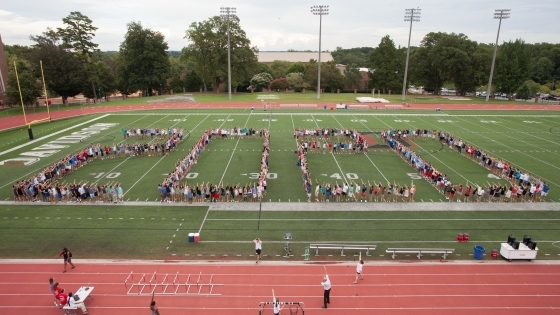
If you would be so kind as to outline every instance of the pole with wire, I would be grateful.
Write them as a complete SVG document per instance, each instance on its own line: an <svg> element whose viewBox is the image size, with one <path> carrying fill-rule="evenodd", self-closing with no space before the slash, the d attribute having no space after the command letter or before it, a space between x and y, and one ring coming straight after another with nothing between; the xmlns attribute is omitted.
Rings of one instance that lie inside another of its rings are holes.
<svg viewBox="0 0 560 315"><path fill-rule="evenodd" d="M404 103L406 97L407 77L409 61L410 47L411 36L412 24L414 22L420 22L420 19L421 9L419 8L407 9L405 11L405 17L404 21L406 22L410 22L409 35L406 60L405 66L405 70L403 84L402 96L402 100Z"/></svg>
<svg viewBox="0 0 560 315"><path fill-rule="evenodd" d="M494 19L500 19L499 24L494 51L489 80L486 96L486 102L490 101L489 100L490 95L491 91L491 87L493 76L494 69L497 52L499 36L500 32L502 19L508 19L510 16L510 9L496 9L494 15Z"/></svg>
<svg viewBox="0 0 560 315"><path fill-rule="evenodd" d="M231 71L230 42L230 21L232 17L236 14L236 8L232 7L221 7L220 10L221 14L221 18L226 21L227 21L227 42L228 52L227 50L228 56L228 99L230 100L232 99L231 88Z"/></svg>
<svg viewBox="0 0 560 315"><path fill-rule="evenodd" d="M316 5L311 7L311 13L315 15L319 15L320 17L319 39L319 44L318 65L318 73L317 94L317 99L320 99L321 90L320 86L321 76L321 40L322 20L322 16L324 15L328 15L329 13L329 6L327 5Z"/></svg>

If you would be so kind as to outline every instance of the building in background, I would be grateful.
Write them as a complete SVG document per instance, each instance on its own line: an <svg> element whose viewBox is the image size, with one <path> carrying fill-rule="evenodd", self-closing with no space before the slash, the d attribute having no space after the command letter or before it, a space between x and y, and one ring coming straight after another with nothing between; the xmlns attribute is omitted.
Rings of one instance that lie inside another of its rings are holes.
<svg viewBox="0 0 560 315"><path fill-rule="evenodd" d="M296 62L300 62L304 64L308 64L311 59L316 60L318 59L318 52L298 52L276 51L261 51L257 53L258 61L260 63L264 63L268 65L272 64L276 60L281 61ZM333 61L333 58L330 52L322 52L321 55L321 63Z"/></svg>
<svg viewBox="0 0 560 315"><path fill-rule="evenodd" d="M8 72L8 68L6 56L4 51L4 47L0 34L0 105L5 105L7 102L7 90Z"/></svg>

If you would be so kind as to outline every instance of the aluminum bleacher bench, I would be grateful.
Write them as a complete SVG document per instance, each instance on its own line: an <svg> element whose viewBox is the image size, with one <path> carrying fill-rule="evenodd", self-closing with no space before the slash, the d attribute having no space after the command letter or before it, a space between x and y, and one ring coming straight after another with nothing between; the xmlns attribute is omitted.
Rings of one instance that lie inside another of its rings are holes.
<svg viewBox="0 0 560 315"><path fill-rule="evenodd" d="M315 248L316 250L316 255L319 255L318 251L320 250L318 249L337 249L341 250L341 256L344 256L344 250L365 250L366 252L366 256L370 256L369 253L370 250L374 250L376 249L376 245L366 245L356 244L352 245L342 244L310 244L310 248Z"/></svg>
<svg viewBox="0 0 560 315"><path fill-rule="evenodd" d="M392 254L392 258L395 259L397 253L401 253L416 254L417 258L420 259L423 254L441 254L443 255L443 259L446 259L446 256L454 252L454 249L434 248L389 248L385 251Z"/></svg>

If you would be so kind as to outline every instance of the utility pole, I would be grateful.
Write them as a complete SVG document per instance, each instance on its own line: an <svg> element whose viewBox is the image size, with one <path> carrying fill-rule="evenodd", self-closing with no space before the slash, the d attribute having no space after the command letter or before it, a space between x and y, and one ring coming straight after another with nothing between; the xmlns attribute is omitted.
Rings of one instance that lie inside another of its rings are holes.
<svg viewBox="0 0 560 315"><path fill-rule="evenodd" d="M510 9L497 9L499 10L495 10L494 17L494 19L500 19L499 24L494 51L489 80L486 97L486 102L488 102L490 97L492 80L497 52L498 43L501 26L502 19L508 19L510 16Z"/></svg>
<svg viewBox="0 0 560 315"><path fill-rule="evenodd" d="M316 5L311 7L311 10L312 14L321 16L320 17L319 39L319 46L318 67L318 73L317 94L317 99L320 99L321 90L320 86L321 74L321 36L322 20L322 16L324 15L328 15L329 13L329 6L327 5Z"/></svg>
<svg viewBox="0 0 560 315"><path fill-rule="evenodd" d="M403 84L402 96L402 100L404 103L406 97L407 77L409 60L410 46L411 35L412 25L413 22L420 22L420 19L421 9L417 8L416 9L412 8L414 9L406 9L405 12L405 17L404 21L406 22L410 22L409 36L408 43L407 53L405 66L405 70Z"/></svg>

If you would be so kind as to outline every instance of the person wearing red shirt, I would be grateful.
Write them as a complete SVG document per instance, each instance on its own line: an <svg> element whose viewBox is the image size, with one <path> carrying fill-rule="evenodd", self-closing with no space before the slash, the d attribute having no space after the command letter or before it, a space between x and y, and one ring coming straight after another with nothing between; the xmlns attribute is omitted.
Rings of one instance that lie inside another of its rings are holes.
<svg viewBox="0 0 560 315"><path fill-rule="evenodd" d="M59 305L61 310L65 305L67 305L68 301L68 296L65 292L64 294L64 289L60 289L60 291L56 296L59 301Z"/></svg>

